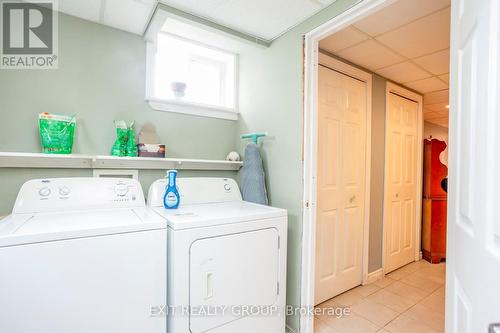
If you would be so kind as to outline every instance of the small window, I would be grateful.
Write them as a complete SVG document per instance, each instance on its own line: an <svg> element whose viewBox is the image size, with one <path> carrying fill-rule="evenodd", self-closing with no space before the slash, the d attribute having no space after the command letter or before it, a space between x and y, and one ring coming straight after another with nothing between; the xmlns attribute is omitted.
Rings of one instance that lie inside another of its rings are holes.
<svg viewBox="0 0 500 333"><path fill-rule="evenodd" d="M194 41L163 32L159 32L156 43L148 46L148 98L152 107L160 110L178 112L229 119L237 119L236 100L236 66L237 58L234 54L207 46Z"/></svg>

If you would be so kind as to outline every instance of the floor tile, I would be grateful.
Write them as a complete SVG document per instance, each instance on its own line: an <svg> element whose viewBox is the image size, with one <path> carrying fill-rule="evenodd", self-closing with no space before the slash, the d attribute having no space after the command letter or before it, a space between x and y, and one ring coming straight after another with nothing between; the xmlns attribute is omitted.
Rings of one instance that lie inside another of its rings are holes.
<svg viewBox="0 0 500 333"><path fill-rule="evenodd" d="M383 289L367 297L367 299L378 303L390 308L395 311L402 313L408 309L417 303L408 298L403 297L390 292L385 289Z"/></svg>
<svg viewBox="0 0 500 333"><path fill-rule="evenodd" d="M392 278L386 276L381 279L378 280L372 283L374 284L381 288L384 288L391 284L395 282L397 280L391 279Z"/></svg>
<svg viewBox="0 0 500 333"><path fill-rule="evenodd" d="M398 269L386 275L390 278L395 280L399 280L403 278L412 273L412 272L407 271L400 269Z"/></svg>
<svg viewBox="0 0 500 333"><path fill-rule="evenodd" d="M314 333L341 333L339 332L338 332L333 328L329 326L324 322L317 318L315 318L314 321Z"/></svg>
<svg viewBox="0 0 500 333"><path fill-rule="evenodd" d="M427 307L419 303L414 306L403 314L415 320L420 320L424 319L425 324L430 327L439 332L444 332L445 319L444 314L440 313L441 312L434 311Z"/></svg>
<svg viewBox="0 0 500 333"><path fill-rule="evenodd" d="M430 292L428 292L400 281L397 281L384 289L393 293L403 297L411 299L412 301L416 303L420 301L430 294Z"/></svg>
<svg viewBox="0 0 500 333"><path fill-rule="evenodd" d="M399 315L399 313L383 305L373 301L366 299L352 307L352 311L380 327L387 325L388 323Z"/></svg>
<svg viewBox="0 0 500 333"><path fill-rule="evenodd" d="M405 283L429 292L433 292L442 286L443 284L425 275L421 274L419 272L408 275L404 276L406 277L401 278L401 281Z"/></svg>
<svg viewBox="0 0 500 333"><path fill-rule="evenodd" d="M364 298L361 294L354 291L355 290L350 290L348 291L343 293L319 305L320 306L330 306L328 307L335 306L350 306L364 299Z"/></svg>
<svg viewBox="0 0 500 333"><path fill-rule="evenodd" d="M366 297L374 293L380 289L382 288L374 284L366 284L368 285L364 285L354 288L353 291L358 293L362 295L364 297Z"/></svg>
<svg viewBox="0 0 500 333"><path fill-rule="evenodd" d="M438 332L424 324L424 320L415 320L411 318L404 315L401 315L391 322L383 328L392 333L438 333Z"/></svg>
<svg viewBox="0 0 500 333"><path fill-rule="evenodd" d="M437 312L443 314L445 313L445 300L444 295L433 293L427 297L422 300L422 301L418 303L428 308L432 311Z"/></svg>
<svg viewBox="0 0 500 333"><path fill-rule="evenodd" d="M373 333L377 332L380 328L371 322L356 314L352 313L351 315L345 317L337 318L333 318L323 321L329 326L340 333Z"/></svg>

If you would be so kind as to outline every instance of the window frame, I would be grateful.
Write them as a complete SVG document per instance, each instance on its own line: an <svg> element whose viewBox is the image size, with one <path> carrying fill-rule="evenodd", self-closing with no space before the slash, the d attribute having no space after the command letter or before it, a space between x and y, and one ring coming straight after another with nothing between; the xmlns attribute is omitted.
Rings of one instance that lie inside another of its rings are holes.
<svg viewBox="0 0 500 333"><path fill-rule="evenodd" d="M173 99L166 99L155 97L154 93L155 83L155 75L157 44L157 37L152 41L146 41L146 100L152 109L159 111L179 113L194 115L198 116L232 120L237 120L239 115L238 108L239 84L239 58L238 54L225 50L174 34L160 30L157 35L163 34L176 39L202 47L226 54L234 57L233 98L233 107L228 107L220 105L214 105L183 100ZM224 76L221 80L221 86L227 78Z"/></svg>

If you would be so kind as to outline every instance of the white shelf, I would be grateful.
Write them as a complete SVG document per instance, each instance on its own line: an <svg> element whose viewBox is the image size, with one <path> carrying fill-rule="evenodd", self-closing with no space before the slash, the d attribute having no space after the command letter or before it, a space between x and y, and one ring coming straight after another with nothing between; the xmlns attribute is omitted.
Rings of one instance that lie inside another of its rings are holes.
<svg viewBox="0 0 500 333"><path fill-rule="evenodd" d="M241 167L243 162L234 162L222 160L187 159L165 158L123 157L107 156L73 155L63 155L51 154L0 152L0 168L51 168L94 169L118 169L149 170L164 170L168 169L193 170L238 171Z"/></svg>

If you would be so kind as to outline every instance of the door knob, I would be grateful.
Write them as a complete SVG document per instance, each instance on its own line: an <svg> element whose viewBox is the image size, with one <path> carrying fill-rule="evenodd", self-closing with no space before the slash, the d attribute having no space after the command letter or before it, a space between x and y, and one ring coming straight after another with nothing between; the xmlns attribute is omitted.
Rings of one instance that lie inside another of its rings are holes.
<svg viewBox="0 0 500 333"><path fill-rule="evenodd" d="M395 196L397 198L399 198L399 193L396 193Z"/></svg>

